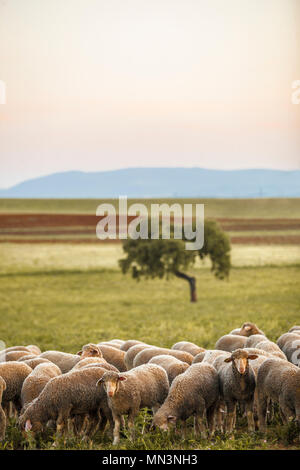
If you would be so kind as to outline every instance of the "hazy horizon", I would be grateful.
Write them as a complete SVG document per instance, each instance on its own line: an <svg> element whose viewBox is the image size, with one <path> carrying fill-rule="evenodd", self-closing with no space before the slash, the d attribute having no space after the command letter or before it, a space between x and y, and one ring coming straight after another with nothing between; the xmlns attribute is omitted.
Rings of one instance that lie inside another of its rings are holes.
<svg viewBox="0 0 300 470"><path fill-rule="evenodd" d="M7 188L25 180L66 171L105 171L136 167L190 167L230 170L251 168L289 170L300 169L300 106L291 103L292 83L300 78L300 0L294 0L163 0L66 0L62 3L58 0L11 0L0 4L0 79L6 83L7 103L0 106L0 188Z"/></svg>

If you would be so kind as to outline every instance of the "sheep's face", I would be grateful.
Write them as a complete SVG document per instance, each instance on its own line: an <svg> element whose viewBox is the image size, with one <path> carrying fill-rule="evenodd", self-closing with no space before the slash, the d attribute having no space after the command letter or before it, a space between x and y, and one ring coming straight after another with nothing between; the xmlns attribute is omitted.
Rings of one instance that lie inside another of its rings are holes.
<svg viewBox="0 0 300 470"><path fill-rule="evenodd" d="M256 359L258 356L254 354L250 355L245 351L241 349L236 349L232 354L232 355L223 361L227 363L232 362L233 367L238 371L240 375L244 375L248 369L249 364L248 361Z"/></svg>
<svg viewBox="0 0 300 470"><path fill-rule="evenodd" d="M170 426L175 425L176 421L176 417L172 415L167 415L159 412L157 413L156 413L153 419L153 426L156 427L160 428L163 431L168 431L170 427Z"/></svg>
<svg viewBox="0 0 300 470"><path fill-rule="evenodd" d="M32 421L31 419L27 418L20 419L20 426L23 431L25 431L25 433L29 432L29 431L33 433L41 432L43 429L42 423L38 421Z"/></svg>
<svg viewBox="0 0 300 470"><path fill-rule="evenodd" d="M100 349L97 345L91 343L82 347L82 350L77 353L77 354L81 356L82 359L89 357L103 357L102 353Z"/></svg>
<svg viewBox="0 0 300 470"><path fill-rule="evenodd" d="M101 385L102 384L105 390L108 397L110 398L114 397L117 393L119 389L120 382L125 381L126 377L123 375L113 371L109 372L106 372L103 376L97 383L97 385Z"/></svg>
<svg viewBox="0 0 300 470"><path fill-rule="evenodd" d="M253 323L247 322L248 323L244 323L240 330L239 334L243 336L247 336L248 337L254 334L260 334L260 332L257 326Z"/></svg>

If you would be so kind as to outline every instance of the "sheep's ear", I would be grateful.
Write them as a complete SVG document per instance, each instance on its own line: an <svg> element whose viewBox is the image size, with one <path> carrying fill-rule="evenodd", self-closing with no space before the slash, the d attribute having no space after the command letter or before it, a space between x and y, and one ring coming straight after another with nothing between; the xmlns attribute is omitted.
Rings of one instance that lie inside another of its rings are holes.
<svg viewBox="0 0 300 470"><path fill-rule="evenodd" d="M30 420L31 419L28 419L25 424L25 431L27 432L31 430L32 428L32 424Z"/></svg>
<svg viewBox="0 0 300 470"><path fill-rule="evenodd" d="M128 379L124 376L119 376L118 379L120 381L124 381Z"/></svg>
<svg viewBox="0 0 300 470"><path fill-rule="evenodd" d="M103 378L101 378L97 381L96 386L96 387L101 386L101 385L103 382Z"/></svg>
<svg viewBox="0 0 300 470"><path fill-rule="evenodd" d="M168 421L172 422L176 422L177 418L175 417L177 416L169 415L167 419L168 419Z"/></svg>
<svg viewBox="0 0 300 470"><path fill-rule="evenodd" d="M254 354L250 355L248 355L248 359L250 360L254 360L259 357L257 356L259 355Z"/></svg>
<svg viewBox="0 0 300 470"><path fill-rule="evenodd" d="M82 355L82 350L81 350L76 353L76 354L80 356Z"/></svg>
<svg viewBox="0 0 300 470"><path fill-rule="evenodd" d="M233 361L232 357L229 357L225 359L224 362L228 363Z"/></svg>

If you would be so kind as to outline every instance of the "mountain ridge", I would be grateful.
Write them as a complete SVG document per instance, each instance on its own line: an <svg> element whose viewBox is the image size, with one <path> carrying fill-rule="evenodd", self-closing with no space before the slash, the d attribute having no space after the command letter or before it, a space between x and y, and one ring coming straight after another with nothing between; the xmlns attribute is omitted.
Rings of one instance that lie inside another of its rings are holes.
<svg viewBox="0 0 300 470"><path fill-rule="evenodd" d="M300 197L300 170L281 170L259 169L233 170L217 170L195 167L186 168L182 167L142 168L137 167L117 170L94 172L73 171L59 172L27 180L9 188L0 190L0 198L113 198L123 195L133 198L205 198L251 198L284 197Z"/></svg>

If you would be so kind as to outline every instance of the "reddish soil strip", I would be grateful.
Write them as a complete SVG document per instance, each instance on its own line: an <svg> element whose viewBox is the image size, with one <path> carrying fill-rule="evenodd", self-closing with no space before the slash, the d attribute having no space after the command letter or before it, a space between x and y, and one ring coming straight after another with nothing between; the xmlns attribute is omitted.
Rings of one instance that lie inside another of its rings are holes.
<svg viewBox="0 0 300 470"><path fill-rule="evenodd" d="M263 245L268 244L277 245L286 245L284 244L293 245L300 245L300 236L296 235L286 235L280 236L273 235L269 236L256 236L250 237L252 236L231 237L231 243L234 244Z"/></svg>
<svg viewBox="0 0 300 470"><path fill-rule="evenodd" d="M95 229L96 225L103 218L100 216L85 214L10 214L0 214L0 229L12 229L37 228L46 227L50 228L55 227L82 227L86 229L88 233ZM270 230L279 230L300 229L300 219L229 219L221 218L217 220L223 229L227 231L247 231ZM132 216L127 218L129 222L135 218ZM119 218L117 214L116 220L119 225Z"/></svg>

